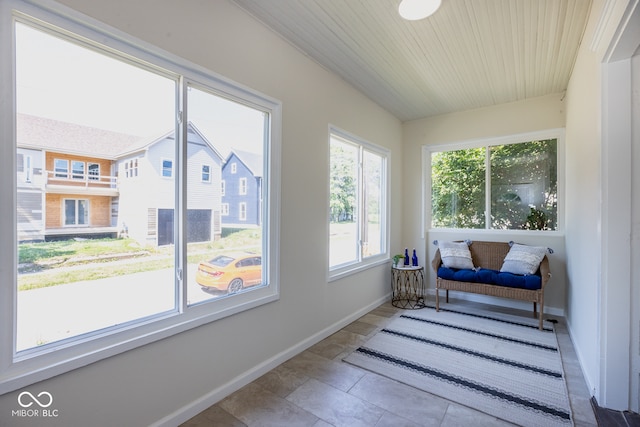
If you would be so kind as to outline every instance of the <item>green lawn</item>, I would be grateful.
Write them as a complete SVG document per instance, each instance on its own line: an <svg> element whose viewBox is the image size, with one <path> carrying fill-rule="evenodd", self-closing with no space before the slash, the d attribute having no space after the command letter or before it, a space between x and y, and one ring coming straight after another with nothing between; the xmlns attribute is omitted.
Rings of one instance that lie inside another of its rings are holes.
<svg viewBox="0 0 640 427"><path fill-rule="evenodd" d="M98 279L166 268L174 267L174 249L172 245L158 248L141 246L134 239L88 239L22 244L18 248L19 261L18 272L18 289L22 291L81 281ZM215 242L193 243L188 245L187 263L197 263L218 253L238 249L261 252L261 236L259 228L235 232Z"/></svg>

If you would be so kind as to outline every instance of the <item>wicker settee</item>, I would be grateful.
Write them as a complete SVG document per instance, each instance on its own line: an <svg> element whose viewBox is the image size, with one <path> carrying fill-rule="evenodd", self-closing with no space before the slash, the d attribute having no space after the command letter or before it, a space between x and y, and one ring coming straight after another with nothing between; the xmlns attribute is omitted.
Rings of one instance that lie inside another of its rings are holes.
<svg viewBox="0 0 640 427"><path fill-rule="evenodd" d="M436 275L436 310L439 311L439 290L446 290L446 302L449 303L449 290L500 297L533 302L533 314L539 318L539 328L542 329L544 304L544 289L551 275L547 255L544 256L535 275L540 277L537 285L517 287L512 286L506 281L507 285L496 279L499 275L505 259L511 248L511 243L499 242L472 241L468 245L474 267L474 272L445 268L439 248L436 252L431 264ZM472 277L473 281L461 280L452 280L452 277ZM491 278L490 283L482 283L478 276L482 277ZM537 280L538 277L515 277L520 280L531 279ZM538 303L540 307L538 316L537 309ZM487 273L483 277L481 273Z"/></svg>

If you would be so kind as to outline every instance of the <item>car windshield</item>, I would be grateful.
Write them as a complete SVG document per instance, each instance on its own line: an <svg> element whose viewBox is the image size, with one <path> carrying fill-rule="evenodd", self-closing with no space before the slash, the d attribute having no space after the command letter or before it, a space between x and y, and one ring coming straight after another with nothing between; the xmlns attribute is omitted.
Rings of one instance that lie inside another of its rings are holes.
<svg viewBox="0 0 640 427"><path fill-rule="evenodd" d="M234 258L224 255L220 255L208 261L210 264L221 267L227 266L229 264L234 260Z"/></svg>

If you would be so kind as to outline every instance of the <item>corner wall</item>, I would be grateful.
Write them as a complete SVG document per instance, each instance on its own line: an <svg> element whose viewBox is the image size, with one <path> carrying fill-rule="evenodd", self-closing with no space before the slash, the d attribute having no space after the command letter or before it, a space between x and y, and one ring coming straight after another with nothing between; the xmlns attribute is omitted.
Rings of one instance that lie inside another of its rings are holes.
<svg viewBox="0 0 640 427"><path fill-rule="evenodd" d="M404 122L403 135L404 152L403 163L404 198L402 247L415 247L419 253L419 258L424 259L431 289L435 289L435 276L428 266L435 253L435 247L430 243L436 239L468 239L502 241L518 241L523 243L551 247L555 253L549 257L553 277L545 293L546 310L560 315L564 313L566 288L565 279L566 257L563 231L548 233L529 233L485 230L463 231L464 232L427 230L422 236L423 204L422 147L426 145L438 145L494 137L498 137L550 129L563 128L565 124L565 113L562 93L507 104ZM529 310L531 305L490 297L479 297L485 302L519 307ZM398 248L392 248L392 254Z"/></svg>

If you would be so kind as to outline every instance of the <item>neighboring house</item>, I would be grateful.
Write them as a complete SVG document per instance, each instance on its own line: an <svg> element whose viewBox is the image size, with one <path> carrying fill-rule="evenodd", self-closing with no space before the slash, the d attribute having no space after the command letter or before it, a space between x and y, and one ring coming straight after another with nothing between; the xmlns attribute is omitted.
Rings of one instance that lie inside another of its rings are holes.
<svg viewBox="0 0 640 427"><path fill-rule="evenodd" d="M28 115L18 114L17 119L17 232L19 241L38 241L74 237L115 236L117 232L115 211L113 213L113 199L118 196L117 180L113 166L118 152L136 141L138 137Z"/></svg>
<svg viewBox="0 0 640 427"><path fill-rule="evenodd" d="M173 243L175 166L175 147L173 131L153 140L22 114L18 116L17 166L18 241L38 241L77 237L113 237L124 232L144 244L161 245ZM220 212L220 182L222 156L190 122L188 135L187 164L188 199L187 225L190 242L214 240L221 235Z"/></svg>
<svg viewBox="0 0 640 427"><path fill-rule="evenodd" d="M259 154L235 150L229 154L222 168L222 222L224 227L233 228L243 228L261 226L262 199L263 157Z"/></svg>
<svg viewBox="0 0 640 427"><path fill-rule="evenodd" d="M139 142L120 154L117 163L117 168L119 179L118 219L120 228L139 241L154 245L174 244L174 223L175 185L176 173L174 132L169 132L159 138ZM221 202L221 171L223 158L191 121L188 126L187 165L187 242L213 241L221 236L220 210Z"/></svg>

